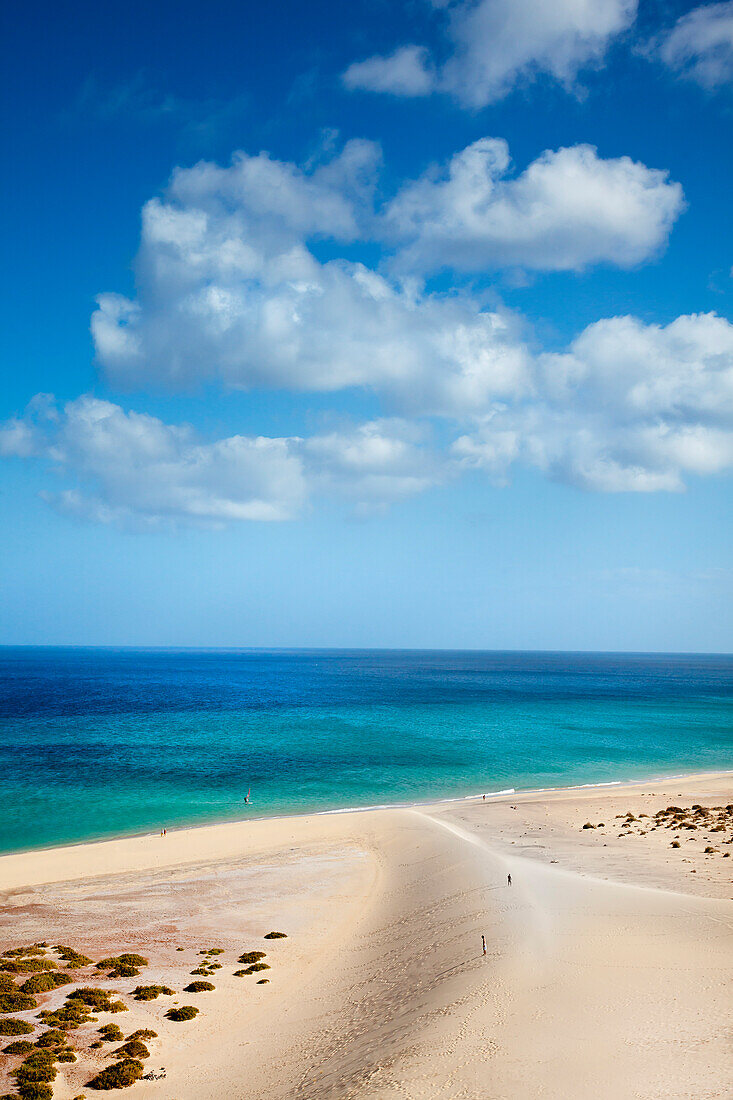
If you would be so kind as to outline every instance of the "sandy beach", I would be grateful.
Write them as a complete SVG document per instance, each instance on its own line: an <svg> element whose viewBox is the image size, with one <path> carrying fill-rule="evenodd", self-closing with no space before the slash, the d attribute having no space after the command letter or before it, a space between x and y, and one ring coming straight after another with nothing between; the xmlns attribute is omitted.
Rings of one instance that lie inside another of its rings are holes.
<svg viewBox="0 0 733 1100"><path fill-rule="evenodd" d="M143 1078L123 1095L179 1100L382 1097L424 1100L559 1098L730 1098L733 1072L729 1030L733 998L733 818L724 810L695 814L694 806L725 808L733 802L733 773L720 773L627 785L517 794L424 806L241 822L1 857L0 946L5 950L35 943L70 945L93 960L130 951L149 959L139 978L107 978L92 966L71 973L72 982L115 991L128 1009L69 1033L78 1061L59 1065L53 1096L63 1100L91 1094L86 1083L109 1062L114 1044L93 1048L99 1027L114 1021L126 1035L142 1027L155 1030ZM61 1007L73 984L39 996L35 1010L13 1014L40 1027L38 1011ZM240 954L262 950L269 969L235 977ZM176 992L140 1002L130 995L138 983L165 985ZM215 990L183 993L203 961ZM165 1013L180 1005L195 1005L200 1014L187 1022L172 1022ZM2 1092L12 1092L17 1056L4 1055ZM658 815L675 806L685 815Z"/></svg>

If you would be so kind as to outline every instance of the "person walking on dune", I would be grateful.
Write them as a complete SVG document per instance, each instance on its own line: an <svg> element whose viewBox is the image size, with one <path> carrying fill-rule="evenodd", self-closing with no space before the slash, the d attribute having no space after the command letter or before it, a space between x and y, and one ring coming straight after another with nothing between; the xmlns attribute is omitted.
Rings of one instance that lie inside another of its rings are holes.
<svg viewBox="0 0 733 1100"><path fill-rule="evenodd" d="M486 942L485 935L482 934L482 953L485 957L487 953L487 947Z"/></svg>
<svg viewBox="0 0 733 1100"><path fill-rule="evenodd" d="M512 885L512 877L510 872L507 876L507 885L510 886Z"/></svg>

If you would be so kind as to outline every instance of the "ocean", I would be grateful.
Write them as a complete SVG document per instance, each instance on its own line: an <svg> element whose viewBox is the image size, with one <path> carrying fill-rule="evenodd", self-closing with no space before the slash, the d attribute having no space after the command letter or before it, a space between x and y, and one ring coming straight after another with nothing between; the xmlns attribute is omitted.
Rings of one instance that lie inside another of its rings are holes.
<svg viewBox="0 0 733 1100"><path fill-rule="evenodd" d="M501 652L112 649L0 647L0 851L6 852L222 820L460 797L494 791L619 781L733 767L732 656Z"/></svg>

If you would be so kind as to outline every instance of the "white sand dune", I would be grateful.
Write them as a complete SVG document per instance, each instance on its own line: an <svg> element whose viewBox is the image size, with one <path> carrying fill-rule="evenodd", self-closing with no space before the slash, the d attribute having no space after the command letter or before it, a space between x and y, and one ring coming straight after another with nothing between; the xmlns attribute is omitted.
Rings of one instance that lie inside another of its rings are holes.
<svg viewBox="0 0 733 1100"><path fill-rule="evenodd" d="M175 998L201 1007L198 1019L175 1025L163 1016L170 1002L131 1003L123 1029L152 1026L159 1034L146 1067L166 1077L137 1083L127 1095L164 1100L386 1098L418 1100L668 1098L730 1098L733 1066L727 1035L733 1004L733 906L724 834L717 834L717 855L703 855L702 836L671 852L669 831L618 837L615 814L695 802L731 803L730 774L661 782L413 808L232 824L0 858L0 934L4 947L39 939L70 943L91 955L133 949L151 958L145 979L183 988L202 948L223 947L215 992ZM106 1054L88 1050L93 1033L88 1028L79 1063L61 1066L54 1097L75 1097ZM243 949L267 950L270 985L233 977L234 960ZM271 927L287 931L287 940L263 941ZM603 830L581 830L586 817L607 823ZM126 982L96 983L128 991Z"/></svg>

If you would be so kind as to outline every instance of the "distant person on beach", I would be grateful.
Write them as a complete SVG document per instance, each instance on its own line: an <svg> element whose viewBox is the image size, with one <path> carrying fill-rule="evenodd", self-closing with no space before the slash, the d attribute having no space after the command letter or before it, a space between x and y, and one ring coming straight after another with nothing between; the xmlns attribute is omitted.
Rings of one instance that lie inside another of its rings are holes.
<svg viewBox="0 0 733 1100"><path fill-rule="evenodd" d="M486 799L486 795L484 793L483 797L483 801L487 800Z"/></svg>
<svg viewBox="0 0 733 1100"><path fill-rule="evenodd" d="M485 937L485 935L482 935L481 940L482 938L482 953L485 957L487 953L487 947Z"/></svg>
<svg viewBox="0 0 733 1100"><path fill-rule="evenodd" d="M507 876L507 885L510 886L512 885L512 877L510 873Z"/></svg>

